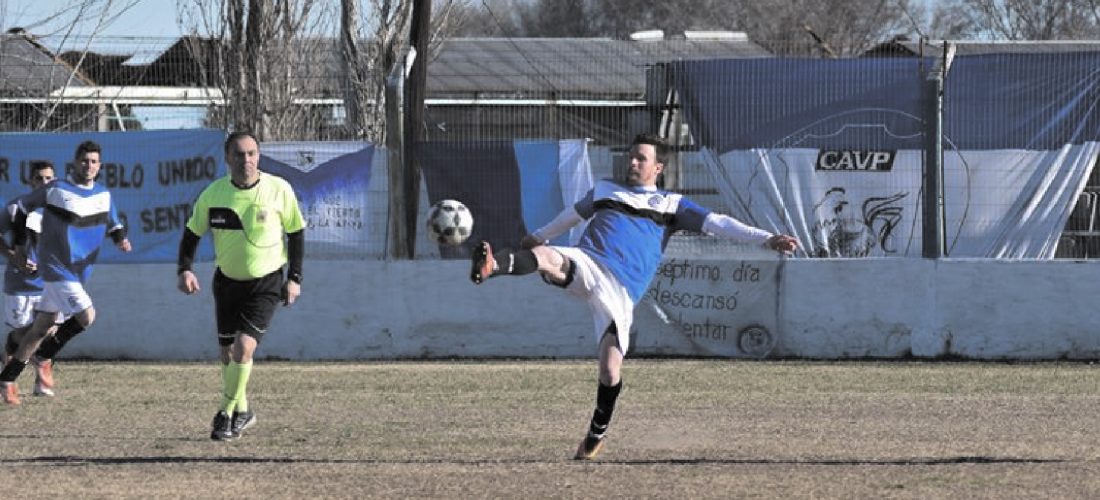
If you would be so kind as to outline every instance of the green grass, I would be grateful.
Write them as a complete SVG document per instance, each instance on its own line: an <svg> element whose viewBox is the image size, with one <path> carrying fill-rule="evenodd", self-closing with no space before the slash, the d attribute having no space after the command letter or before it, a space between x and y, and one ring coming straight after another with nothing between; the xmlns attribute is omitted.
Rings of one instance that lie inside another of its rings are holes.
<svg viewBox="0 0 1100 500"><path fill-rule="evenodd" d="M215 364L58 362L59 398L25 398L23 407L0 407L0 469L7 484L26 484L26 498L292 498L647 497L680 498L935 498L1094 497L1100 490L1097 366L1081 363L847 363L629 359L624 370L625 385L605 452L595 464L569 460L594 406L595 361L526 361L395 363L257 363L248 394L260 421L240 440L229 444L209 441L209 424L219 399L219 373ZM28 372L21 381L25 394L33 381Z"/></svg>

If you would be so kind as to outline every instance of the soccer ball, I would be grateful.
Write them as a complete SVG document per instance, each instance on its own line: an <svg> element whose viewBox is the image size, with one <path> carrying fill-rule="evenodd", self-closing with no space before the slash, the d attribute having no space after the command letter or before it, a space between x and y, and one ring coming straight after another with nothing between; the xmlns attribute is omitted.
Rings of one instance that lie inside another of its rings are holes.
<svg viewBox="0 0 1100 500"><path fill-rule="evenodd" d="M452 246L461 244L470 236L473 225L472 214L464 204L456 200L446 199L436 203L430 208L427 218L427 227L428 237L442 245Z"/></svg>

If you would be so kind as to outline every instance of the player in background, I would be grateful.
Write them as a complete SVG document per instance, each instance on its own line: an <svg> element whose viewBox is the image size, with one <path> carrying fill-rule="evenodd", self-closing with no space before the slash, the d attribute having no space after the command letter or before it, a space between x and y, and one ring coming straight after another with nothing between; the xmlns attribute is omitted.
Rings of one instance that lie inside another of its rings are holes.
<svg viewBox="0 0 1100 500"><path fill-rule="evenodd" d="M12 233L11 226L18 216L16 204L10 204L0 218L0 240L0 251L8 261L4 277L4 321L11 329L6 337L4 353L0 366L7 363L14 354L21 340L30 327L34 319L36 306L42 298L43 282L36 269L36 247L41 227L41 210L26 217L28 236L24 252L17 254L16 249L4 238ZM42 346L31 359L36 369L36 378L33 395L53 396L52 360L38 355L46 346ZM28 182L32 190L51 182L55 177L55 170L52 162L45 160L34 160L29 163L31 177ZM16 262L16 256L23 256L22 261Z"/></svg>
<svg viewBox="0 0 1100 500"><path fill-rule="evenodd" d="M621 367L629 346L634 307L644 294L657 269L665 246L673 232L680 230L703 232L757 244L785 254L796 250L799 242L791 236L774 234L745 224L729 216L713 212L678 194L658 189L657 181L664 168L669 148L660 137L640 134L634 141L630 151L630 166L625 184L610 180L601 180L576 204L563 210L554 220L522 239L519 252L507 249L494 252L488 242L482 241L472 257L471 279L476 285L493 276L530 274L538 271L544 281L560 287L587 302L593 315L599 360L596 406L587 430L574 455L575 460L592 460L602 451L615 405L622 388ZM547 246L547 242L587 219L589 223L576 247Z"/></svg>
<svg viewBox="0 0 1100 500"><path fill-rule="evenodd" d="M12 227L15 234L16 261L22 261L27 235L25 219L42 208L41 233L39 241L37 268L43 279L43 297L37 308L38 314L13 356L0 372L0 389L6 404L19 404L16 380L59 318L68 317L57 329L54 338L70 339L89 327L95 320L95 308L84 286L90 275L105 236L110 236L120 251L129 252L132 248L120 221L109 190L94 182L101 165L101 147L93 141L84 141L77 146L74 156L76 167L71 178L51 182L17 199L18 216Z"/></svg>
<svg viewBox="0 0 1100 500"><path fill-rule="evenodd" d="M222 401L212 423L211 439L220 441L238 439L243 431L256 421L255 412L249 407L246 390L253 366L253 355L268 327L279 303L290 307L301 293L305 225L294 191L286 180L259 170L259 144L250 133L234 132L228 136L223 149L230 174L214 181L199 195L182 236L179 252L177 288L185 294L196 294L201 288L191 267L200 238L208 229L213 235L216 268L212 284L218 338L222 368ZM284 264L287 268L286 280L283 276Z"/></svg>

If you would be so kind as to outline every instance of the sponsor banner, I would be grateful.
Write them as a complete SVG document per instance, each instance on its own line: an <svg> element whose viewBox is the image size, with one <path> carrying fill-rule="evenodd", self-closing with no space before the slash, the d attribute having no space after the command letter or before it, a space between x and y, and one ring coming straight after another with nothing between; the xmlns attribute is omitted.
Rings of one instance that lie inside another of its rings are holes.
<svg viewBox="0 0 1100 500"><path fill-rule="evenodd" d="M306 240L308 248L314 255L363 255L370 242L383 236L371 233L371 216L369 191L375 146L364 142L266 142L261 145L261 170L283 177L293 186L306 222Z"/></svg>
<svg viewBox="0 0 1100 500"><path fill-rule="evenodd" d="M30 161L44 159L54 162L60 177L74 168L72 155L78 143L91 139L102 146L102 166L97 182L108 188L127 228L134 251L125 255L107 241L98 262L176 262L181 234L191 213L193 202L211 182L227 174L223 151L224 131L203 129L198 130L89 133L34 133L0 134L0 195L7 201L26 192ZM373 238L369 231L368 188L375 147L365 142L312 142L308 143L261 143L261 170L285 178L294 188L307 223L307 250L314 255L363 255L364 243ZM204 235L196 260L213 260L211 234Z"/></svg>
<svg viewBox="0 0 1100 500"><path fill-rule="evenodd" d="M208 184L226 173L222 149L224 134L221 130L201 129L197 130L69 133L20 133L0 134L0 197L7 201L28 191L29 163L34 160L51 160L59 177L65 176L75 169L73 156L76 146L86 140L96 141L102 147L101 168L96 181L109 189L120 216L127 228L133 251L125 254L117 250L109 240L105 241L98 262L176 262L181 234L190 215L193 201ZM212 246L205 240L200 246L197 258L205 260L213 259Z"/></svg>
<svg viewBox="0 0 1100 500"><path fill-rule="evenodd" d="M755 225L800 237L808 257L922 256L925 125L926 103L923 71L938 65L936 61L913 58L820 60L774 59L687 61L670 64L686 118L701 149L700 156L718 181L718 190L733 215ZM1100 99L1100 53L1071 54L1009 54L956 57L945 80L943 156L944 239L949 257L1052 258L1071 210L1100 152L1100 115L1092 108Z"/></svg>

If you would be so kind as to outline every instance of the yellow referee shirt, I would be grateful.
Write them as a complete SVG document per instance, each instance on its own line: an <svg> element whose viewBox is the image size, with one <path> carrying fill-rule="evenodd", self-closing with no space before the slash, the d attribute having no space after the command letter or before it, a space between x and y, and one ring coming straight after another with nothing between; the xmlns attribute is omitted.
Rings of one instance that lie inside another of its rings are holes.
<svg viewBox="0 0 1100 500"><path fill-rule="evenodd" d="M279 177L261 172L258 182L250 188L240 189L233 185L228 175L213 182L200 194L187 225L188 229L200 237L209 229L213 234L216 264L224 275L235 280L248 280L262 277L279 269L288 261L284 234L300 231L304 228L304 221L295 195L289 183Z"/></svg>

